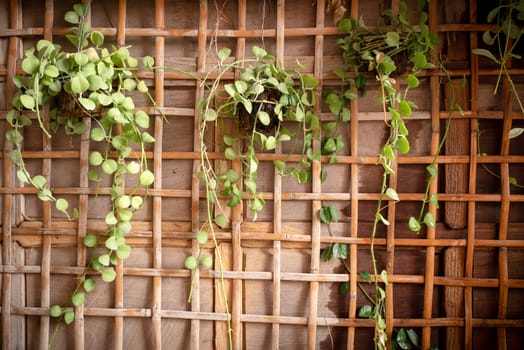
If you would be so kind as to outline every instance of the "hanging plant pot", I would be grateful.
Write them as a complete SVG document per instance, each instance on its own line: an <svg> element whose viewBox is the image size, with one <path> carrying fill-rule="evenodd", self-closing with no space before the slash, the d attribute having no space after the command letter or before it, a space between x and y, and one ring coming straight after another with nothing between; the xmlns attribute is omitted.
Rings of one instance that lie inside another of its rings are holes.
<svg viewBox="0 0 524 350"><path fill-rule="evenodd" d="M238 113L238 120L240 128L249 133L255 128L256 131L267 134L272 133L282 120L281 114L274 110L278 109L277 105L281 105L280 100L282 96L282 93L276 89L272 88L267 88L255 98L252 104L252 111L249 113L244 105L240 105Z"/></svg>

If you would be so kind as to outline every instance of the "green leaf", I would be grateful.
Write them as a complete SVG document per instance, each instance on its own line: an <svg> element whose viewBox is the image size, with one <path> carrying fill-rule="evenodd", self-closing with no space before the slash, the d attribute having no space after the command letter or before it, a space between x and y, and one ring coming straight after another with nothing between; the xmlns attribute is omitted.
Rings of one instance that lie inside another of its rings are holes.
<svg viewBox="0 0 524 350"><path fill-rule="evenodd" d="M88 90L90 85L88 80L84 77L80 75L79 75L72 77L70 82L71 84L71 91L76 94L80 94L85 91Z"/></svg>
<svg viewBox="0 0 524 350"><path fill-rule="evenodd" d="M41 189L45 187L47 183L47 181L45 177L41 175L37 175L33 177L32 182L35 187L39 189Z"/></svg>
<svg viewBox="0 0 524 350"><path fill-rule="evenodd" d="M409 229L413 232L414 232L418 233L421 229L421 225L419 221L414 217L413 216L409 218L408 225Z"/></svg>
<svg viewBox="0 0 524 350"><path fill-rule="evenodd" d="M109 283L113 281L116 277L116 273L113 267L109 267L102 270L101 275L103 281Z"/></svg>
<svg viewBox="0 0 524 350"><path fill-rule="evenodd" d="M154 181L154 174L149 170L145 170L140 174L139 181L142 186L150 186Z"/></svg>
<svg viewBox="0 0 524 350"><path fill-rule="evenodd" d="M17 177L21 182L26 183L30 183L30 179L29 175L26 171L19 169L21 170L17 170Z"/></svg>
<svg viewBox="0 0 524 350"><path fill-rule="evenodd" d="M344 18L339 21L338 20L337 26L338 30L344 33L349 33L352 31L353 25L353 20L350 18Z"/></svg>
<svg viewBox="0 0 524 350"><path fill-rule="evenodd" d="M151 143L155 142L155 139L149 132L145 131L143 133L142 131L141 138L142 142L147 143Z"/></svg>
<svg viewBox="0 0 524 350"><path fill-rule="evenodd" d="M241 80L236 80L234 83L235 88L236 90L239 94L243 94L247 91L248 87L247 83L245 81Z"/></svg>
<svg viewBox="0 0 524 350"><path fill-rule="evenodd" d="M436 224L435 219L432 213L428 212L427 212L424 217L424 220L423 220L426 225L427 226L431 228L435 228Z"/></svg>
<svg viewBox="0 0 524 350"><path fill-rule="evenodd" d="M337 94L333 93L332 93L327 96L325 100L331 112L332 113L338 116L341 110L342 106L342 102L340 98Z"/></svg>
<svg viewBox="0 0 524 350"><path fill-rule="evenodd" d="M135 209L136 209L140 208L143 203L143 198L140 196L133 196L131 199L131 207Z"/></svg>
<svg viewBox="0 0 524 350"><path fill-rule="evenodd" d="M485 49L481 49L477 48L478 49L474 49L471 51L475 54L486 57L498 64L500 64L500 62L490 51Z"/></svg>
<svg viewBox="0 0 524 350"><path fill-rule="evenodd" d="M204 120L207 122L211 122L216 120L218 116L217 112L213 109L211 108L207 108L204 113Z"/></svg>
<svg viewBox="0 0 524 350"><path fill-rule="evenodd" d="M109 175L113 174L117 169L118 167L118 163L113 159L107 159L103 161L102 165L102 169L104 172L105 173Z"/></svg>
<svg viewBox="0 0 524 350"><path fill-rule="evenodd" d="M386 37L384 41L388 46L392 47L396 47L399 45L400 37L399 33L397 32L387 32L386 35Z"/></svg>
<svg viewBox="0 0 524 350"><path fill-rule="evenodd" d="M84 280L83 285L84 290L89 293L90 292L91 292L95 289L96 283L94 279L89 278Z"/></svg>
<svg viewBox="0 0 524 350"><path fill-rule="evenodd" d="M207 231L201 230L199 230L196 234L196 238L199 243L199 244L203 245L207 243L208 239L209 236Z"/></svg>
<svg viewBox="0 0 524 350"><path fill-rule="evenodd" d="M32 95L24 94L20 96L20 101L22 104L24 108L28 109L33 110L36 104L35 100Z"/></svg>
<svg viewBox="0 0 524 350"><path fill-rule="evenodd" d="M148 88L146 84L143 80L140 80L137 85L137 90L142 93L146 93L148 92Z"/></svg>
<svg viewBox="0 0 524 350"><path fill-rule="evenodd" d="M399 102L398 109L399 113L404 116L409 117L412 115L412 110L407 100L402 100Z"/></svg>
<svg viewBox="0 0 524 350"><path fill-rule="evenodd" d="M264 144L266 150L272 150L276 148L276 144L277 144L276 138L273 136L268 136Z"/></svg>
<svg viewBox="0 0 524 350"><path fill-rule="evenodd" d="M143 59L142 58L144 68L145 68L148 70L153 70L154 64L154 58L150 56L144 56Z"/></svg>
<svg viewBox="0 0 524 350"><path fill-rule="evenodd" d="M121 245L119 245L116 252L117 256L121 259L126 259L130 256L131 252L131 248L129 245L125 244Z"/></svg>
<svg viewBox="0 0 524 350"><path fill-rule="evenodd" d="M415 88L419 86L419 82L418 78L414 75L413 74L409 74L407 78L407 83L409 88Z"/></svg>
<svg viewBox="0 0 524 350"><path fill-rule="evenodd" d="M213 263L212 257L210 255L206 255L200 258L200 265L204 268L211 268Z"/></svg>
<svg viewBox="0 0 524 350"><path fill-rule="evenodd" d="M118 248L118 244L117 244L115 236L111 236L106 240L105 245L109 250L116 250Z"/></svg>
<svg viewBox="0 0 524 350"><path fill-rule="evenodd" d="M387 188L386 193L385 191L386 196L387 196L395 201L399 201L399 198L397 192L392 188Z"/></svg>
<svg viewBox="0 0 524 350"><path fill-rule="evenodd" d="M115 225L119 222L118 221L116 217L114 212L112 211L111 211L107 213L105 217L105 223L110 226Z"/></svg>
<svg viewBox="0 0 524 350"><path fill-rule="evenodd" d="M150 120L150 118L148 114L142 110L138 110L135 114L135 121L138 126L145 129L149 128Z"/></svg>
<svg viewBox="0 0 524 350"><path fill-rule="evenodd" d="M57 305L52 305L50 309L49 314L51 317L59 317L61 316L63 311L61 306Z"/></svg>
<svg viewBox="0 0 524 350"><path fill-rule="evenodd" d="M226 227L228 220L223 214L218 214L220 215L215 216L214 221L216 225L220 228Z"/></svg>
<svg viewBox="0 0 524 350"><path fill-rule="evenodd" d="M99 142L105 139L106 135L104 129L98 127L91 129L91 139L95 141Z"/></svg>
<svg viewBox="0 0 524 350"><path fill-rule="evenodd" d="M321 250L321 255L322 259L324 262L328 262L332 257L332 246L330 246Z"/></svg>
<svg viewBox="0 0 524 350"><path fill-rule="evenodd" d="M382 214L378 213L377 215L377 219L383 223L384 225L389 226L390 224L390 223Z"/></svg>
<svg viewBox="0 0 524 350"><path fill-rule="evenodd" d="M362 279L365 282L369 283L371 282L371 278L368 272L363 271L359 273L359 275Z"/></svg>
<svg viewBox="0 0 524 350"><path fill-rule="evenodd" d="M346 244L338 243L334 243L332 248L333 254L334 257L340 259L346 259L347 257L348 249L348 245Z"/></svg>
<svg viewBox="0 0 524 350"><path fill-rule="evenodd" d="M429 199L429 203L430 203L438 209L439 208L438 199L438 195L435 193L431 194L431 195Z"/></svg>
<svg viewBox="0 0 524 350"><path fill-rule="evenodd" d="M267 51L259 47L255 46L253 46L252 51L256 58L263 58L267 55Z"/></svg>
<svg viewBox="0 0 524 350"><path fill-rule="evenodd" d="M71 324L74 320L75 319L75 315L74 311L66 311L64 314L64 321L67 325Z"/></svg>
<svg viewBox="0 0 524 350"><path fill-rule="evenodd" d="M85 301L85 294L82 292L78 292L72 295L72 304L77 307L79 307L83 305Z"/></svg>
<svg viewBox="0 0 524 350"><path fill-rule="evenodd" d="M380 276L383 282L387 285L388 283L388 277L387 272L386 270L382 270L380 274Z"/></svg>
<svg viewBox="0 0 524 350"><path fill-rule="evenodd" d="M399 138L398 138L395 144L395 148L397 149L399 153L404 154L408 153L410 149L409 142L405 137L401 137Z"/></svg>
<svg viewBox="0 0 524 350"><path fill-rule="evenodd" d="M87 234L84 238L83 243L86 247L90 247L91 248L96 246L97 244L97 239L96 235L92 234Z"/></svg>
<svg viewBox="0 0 524 350"><path fill-rule="evenodd" d="M232 147L227 147L224 152L225 158L229 160L234 160L236 158L236 154Z"/></svg>
<svg viewBox="0 0 524 350"><path fill-rule="evenodd" d="M426 170L430 176L432 178L436 176L437 174L437 169L435 165L433 164L429 164L426 168Z"/></svg>
<svg viewBox="0 0 524 350"><path fill-rule="evenodd" d="M22 61L22 68L25 73L29 74L33 74L37 72L39 70L40 62L35 56L32 55L27 57Z"/></svg>
<svg viewBox="0 0 524 350"><path fill-rule="evenodd" d="M524 128L512 128L508 134L509 138L510 139L511 139L515 138L519 136L524 132Z"/></svg>
<svg viewBox="0 0 524 350"><path fill-rule="evenodd" d="M92 111L96 109L96 105L95 102L88 98L79 98L78 100L82 106L84 108L88 111Z"/></svg>
<svg viewBox="0 0 524 350"><path fill-rule="evenodd" d="M219 50L217 54L218 58L221 63L225 61L230 55L231 53L231 49L229 48L223 48Z"/></svg>
<svg viewBox="0 0 524 350"><path fill-rule="evenodd" d="M257 117L258 119L262 124L266 126L270 124L271 121L270 120L269 114L266 112L261 110L257 112Z"/></svg>
<svg viewBox="0 0 524 350"><path fill-rule="evenodd" d="M104 36L101 32L97 31L92 31L90 35L90 38L92 42L95 46L102 46L104 42Z"/></svg>
<svg viewBox="0 0 524 350"><path fill-rule="evenodd" d="M363 318L371 318L373 315L373 307L370 305L364 305L362 306L361 306L358 312L358 317Z"/></svg>
<svg viewBox="0 0 524 350"><path fill-rule="evenodd" d="M276 169L282 172L284 171L286 167L286 163L284 161L280 160L274 160L273 163Z"/></svg>
<svg viewBox="0 0 524 350"><path fill-rule="evenodd" d="M184 263L185 268L189 270L193 270L197 268L198 267L198 263L197 259L193 256L192 255L185 258Z"/></svg>
<svg viewBox="0 0 524 350"><path fill-rule="evenodd" d="M58 199L57 200L55 204L56 208L56 209L62 212L66 211L69 205L67 200L60 198Z"/></svg>
<svg viewBox="0 0 524 350"><path fill-rule="evenodd" d="M311 75L305 75L302 77L302 81L305 89L312 89L318 86L318 79Z"/></svg>

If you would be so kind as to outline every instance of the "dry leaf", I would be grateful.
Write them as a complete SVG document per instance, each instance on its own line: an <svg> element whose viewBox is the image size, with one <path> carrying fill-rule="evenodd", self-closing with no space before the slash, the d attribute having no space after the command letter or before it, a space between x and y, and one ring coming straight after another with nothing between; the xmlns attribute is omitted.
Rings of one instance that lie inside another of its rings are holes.
<svg viewBox="0 0 524 350"><path fill-rule="evenodd" d="M334 22L335 24L343 18L347 10L343 5L343 0L329 0L327 6L327 11L328 13L332 11L333 11L333 16Z"/></svg>

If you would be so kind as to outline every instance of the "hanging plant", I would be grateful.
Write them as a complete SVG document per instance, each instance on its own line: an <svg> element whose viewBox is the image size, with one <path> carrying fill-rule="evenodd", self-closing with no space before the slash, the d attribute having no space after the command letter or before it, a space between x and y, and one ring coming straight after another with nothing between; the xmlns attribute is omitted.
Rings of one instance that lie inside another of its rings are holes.
<svg viewBox="0 0 524 350"><path fill-rule="evenodd" d="M130 54L128 47L103 48L104 35L97 31L92 31L86 19L90 7L84 4L77 4L64 15L67 22L76 25L66 37L77 48L70 52L47 40L39 40L35 47L25 51L22 63L23 74L13 79L19 91L12 99L12 110L7 113L7 120L11 127L5 137L16 146L8 156L18 167L17 176L20 181L36 188L38 197L43 201L53 201L56 208L70 220L78 218L78 209L71 209L67 200L54 195L46 178L40 174L30 174L22 157L24 141L23 128L33 123L29 113L33 114L42 132L48 137L62 129L69 135L81 135L88 129L82 120L89 117L93 126L89 135L92 141L103 145L101 151L91 151L89 158L90 169L86 176L98 186L103 177L109 177L113 180L110 188L111 208L104 217L108 228L104 237L89 233L83 240L87 247L97 247L101 242L107 250L98 257L91 258L71 298L71 304L79 308L85 301L85 293L94 290L95 280L88 277L88 273L99 273L105 282L112 282L116 276L114 267L120 259L126 259L130 254L131 249L124 236L132 230L131 220L134 212L142 206L148 187L154 182L154 175L148 168L145 150L146 144L154 142L154 138L147 130L150 124L150 116L144 111L136 108L133 98L129 93L136 91L147 96L155 107L145 82L137 78L134 72L138 70L138 60ZM74 320L74 310L56 305L49 310L52 317L63 317L68 324ZM150 57L143 57L143 68L152 69L154 60ZM128 174L136 183L128 189L124 189L124 178Z"/></svg>
<svg viewBox="0 0 524 350"><path fill-rule="evenodd" d="M373 283L375 291L374 295L368 294L360 284L361 290L370 303L361 306L358 313L359 317L374 319L375 326L374 342L377 349L387 349L388 337L386 333L385 308L386 294L384 286L388 284L387 270L378 271L374 246L378 225L391 225L384 213L389 204L383 202L400 200L396 190L388 185L390 175L394 174L394 163L399 154L405 154L410 151L409 132L405 120L411 116L416 104L409 99L409 92L419 86L418 73L435 68L432 59L451 80L443 65L431 56L432 51L438 42L437 38L429 29L426 23L428 16L423 11L416 29L407 17L407 5L401 1L399 14L387 9L381 16L386 26L371 30L367 28L362 19L345 18L338 22L338 28L345 36L338 40L345 66L333 72L341 79L341 91L326 91L325 100L331 112L337 116L337 121L349 120L347 106L350 100L356 98L350 86L364 94L366 86L366 75L368 71L379 84L380 102L384 116L384 123L390 132L378 155L378 162L383 168L381 184L371 232L371 247L372 273L360 272L362 282ZM429 185L437 175L436 161L448 132L453 110L462 110L455 102L453 93L448 121L436 155L427 167L428 176L427 185L419 216L409 218L409 229L418 233L424 225L431 228L435 227L435 219L431 212L425 212L426 205L431 204L438 208L437 194L429 195ZM340 260L348 273L350 272L345 260L349 250L346 244L332 243L320 252L324 261L336 258ZM320 217L331 235L331 223L338 221L338 210L332 205L324 204L320 211ZM417 345L416 334L411 330L400 329L394 339L397 344L408 344L406 335L410 336L410 344ZM347 282L340 287L342 292L349 292L349 285ZM453 92L455 87L451 86Z"/></svg>
<svg viewBox="0 0 524 350"><path fill-rule="evenodd" d="M209 93L201 104L199 126L200 133L201 167L198 176L206 184L206 198L210 208L217 206L218 213L212 221L221 226L226 225L225 217L217 201L218 197L227 198L229 208L239 205L245 196L249 203L249 207L255 221L265 202L262 194L257 190L258 152L273 152L283 142L292 142L292 152L299 157L298 163L291 166L282 160L274 160L274 166L284 175L291 175L301 183L309 181L311 176L310 167L313 159L319 159L320 154L314 154L312 144L315 137L319 137L319 120L313 110L315 103L314 90L319 82L313 76L300 73L301 65L294 69L287 69L276 64L276 59L260 47L252 47L255 58L226 63L230 53L230 49L222 49L219 53L218 77L209 83L206 79L202 83L208 87ZM210 125L219 125L226 131L222 137L223 145L222 149L225 159L232 161L237 160L242 163L242 173L238 174L231 168L217 170L209 158L204 140L206 132ZM222 84L223 75L233 70L239 70L239 78L233 82ZM233 120L233 129L226 130L226 120ZM288 128L293 125L293 132Z"/></svg>

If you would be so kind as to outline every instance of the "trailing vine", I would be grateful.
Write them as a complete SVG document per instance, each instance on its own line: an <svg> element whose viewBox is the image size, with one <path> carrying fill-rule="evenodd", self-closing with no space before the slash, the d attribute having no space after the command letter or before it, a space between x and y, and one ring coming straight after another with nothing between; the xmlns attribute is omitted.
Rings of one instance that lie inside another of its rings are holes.
<svg viewBox="0 0 524 350"><path fill-rule="evenodd" d="M147 130L150 124L150 117L144 110L136 108L131 92L142 93L156 108L156 104L149 93L146 83L134 74L139 69L153 69L154 59L148 56L143 58L143 67L139 68L137 59L130 54L128 47L107 49L103 47L104 37L101 32L93 31L86 20L89 10L89 4L75 4L72 10L65 13L65 20L75 26L66 37L75 47L75 51L67 51L58 45L43 39L38 41L35 47L25 51L22 63L23 75L15 76L14 81L19 91L12 99L12 110L7 113L7 120L11 128L6 133L6 138L16 146L8 156L19 167L16 174L19 181L34 187L40 200L54 202L56 209L64 214L68 220L77 220L78 209L71 209L68 201L53 194L47 179L42 174L30 175L23 158L23 129L33 123L27 112L34 113L40 129L47 138L62 129L70 136L82 135L88 128L82 119L87 118L96 126L90 129L90 139L103 145L102 151L91 151L88 159L90 168L86 176L98 186L104 177L109 177L112 182L110 189L111 208L105 216L106 231L104 236L89 232L82 241L86 247L93 248L103 245L105 250L102 254L89 260L71 296L70 305L77 307L84 305L86 294L94 290L96 283L93 275L99 274L104 282L112 282L116 277L115 265L130 255L132 249L126 242L125 236L132 230L131 220L135 212L142 206L149 187L154 182L154 173L148 169L145 144L155 142L154 138ZM50 316L58 318L69 324L75 320L74 308L54 304L49 311ZM135 181L128 190L124 186L125 176Z"/></svg>

